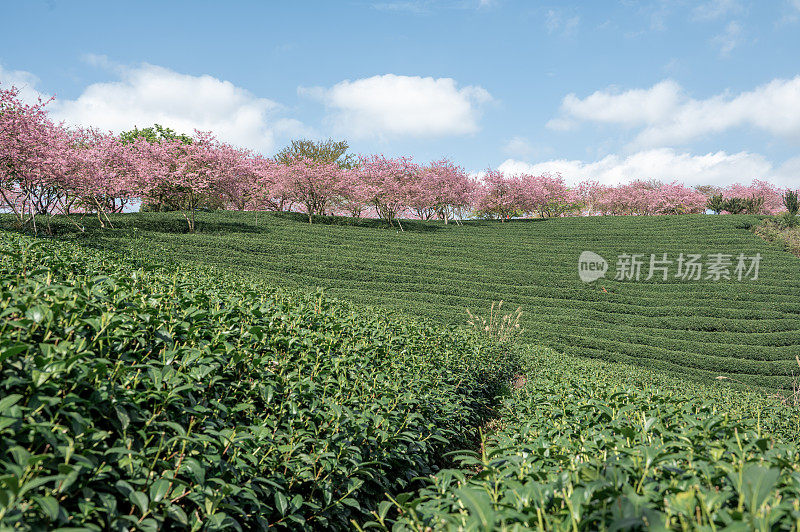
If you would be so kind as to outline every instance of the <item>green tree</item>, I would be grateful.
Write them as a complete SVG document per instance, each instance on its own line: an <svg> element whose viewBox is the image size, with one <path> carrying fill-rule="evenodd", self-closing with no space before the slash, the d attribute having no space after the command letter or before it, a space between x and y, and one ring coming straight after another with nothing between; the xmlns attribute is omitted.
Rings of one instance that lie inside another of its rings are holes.
<svg viewBox="0 0 800 532"><path fill-rule="evenodd" d="M125 131L120 134L120 139L123 144L128 144L132 143L139 138L143 138L149 142L159 142L163 140L171 141L172 140L179 140L186 144L190 144L194 141L191 136L184 134L179 134L167 127L156 124L153 126L141 129L135 126L133 130Z"/></svg>
<svg viewBox="0 0 800 532"><path fill-rule="evenodd" d="M763 210L763 206L765 201L763 196L752 195L748 198L745 198L745 212L748 214L762 214Z"/></svg>
<svg viewBox="0 0 800 532"><path fill-rule="evenodd" d="M738 214L742 213L746 211L748 207L746 199L737 197L733 197L726 200L723 205L723 210L724 210L732 214Z"/></svg>
<svg viewBox="0 0 800 532"><path fill-rule="evenodd" d="M712 211L716 214L720 214L723 209L724 211L725 201L722 194L718 193L713 195L709 197L706 204L706 208Z"/></svg>
<svg viewBox="0 0 800 532"><path fill-rule="evenodd" d="M791 216L795 216L798 214L798 210L800 210L800 203L798 199L799 192L797 191L787 190L783 197L783 203L787 210Z"/></svg>
<svg viewBox="0 0 800 532"><path fill-rule="evenodd" d="M307 139L300 139L298 140L292 140L290 145L282 149L276 154L275 158L279 163L287 164L299 158L307 158L316 162L323 163L336 163L341 168L351 168L355 166L357 160L355 155L346 153L349 147L347 141L335 141L331 138L324 141L315 141Z"/></svg>
<svg viewBox="0 0 800 532"><path fill-rule="evenodd" d="M797 214L800 209L800 202L798 197L800 192L798 191L787 190L783 196L783 204L787 210L779 220L780 220L781 225L792 228L797 226L798 224Z"/></svg>

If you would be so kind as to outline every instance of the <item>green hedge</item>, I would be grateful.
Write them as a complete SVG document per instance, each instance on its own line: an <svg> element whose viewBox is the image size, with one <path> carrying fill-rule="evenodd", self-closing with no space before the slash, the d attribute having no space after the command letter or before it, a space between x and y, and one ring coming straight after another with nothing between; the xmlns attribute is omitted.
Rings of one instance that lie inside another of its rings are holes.
<svg viewBox="0 0 800 532"><path fill-rule="evenodd" d="M264 290L204 269L186 267L173 271L142 268L114 256L58 242L34 242L26 238L0 232L0 528L17 527L30 530L78 527L99 530L182 528L198 529L347 528L365 519L388 494L413 489L420 478L446 465L445 452L470 446L504 382L517 371L514 357L503 349L463 332L359 310L316 294Z"/></svg>

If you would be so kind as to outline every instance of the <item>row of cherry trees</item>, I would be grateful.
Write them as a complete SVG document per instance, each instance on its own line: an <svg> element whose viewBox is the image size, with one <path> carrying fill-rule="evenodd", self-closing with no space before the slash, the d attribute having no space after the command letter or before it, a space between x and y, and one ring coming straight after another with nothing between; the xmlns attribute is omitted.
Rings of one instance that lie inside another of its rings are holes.
<svg viewBox="0 0 800 532"><path fill-rule="evenodd" d="M480 176L472 176L461 167L445 159L420 166L407 157L390 158L382 155L359 156L345 155L346 143L316 144L317 151L303 150L302 140L272 159L222 142L209 133L198 132L192 137L177 134L159 126L115 135L89 128L69 129L52 122L45 109L47 102L24 104L15 88L0 89L0 198L4 209L13 213L19 225L37 227L37 221L58 214L95 214L101 225L111 225L110 213L122 212L132 200L152 208L178 210L184 213L190 231L194 231L196 209L208 206L239 210L301 211L307 214L311 223L314 215L341 214L353 216L377 216L402 229L401 218L442 219L446 223L472 215L501 219L519 216L558 216L570 214L676 214L704 212L709 194L764 197L762 209L768 214L780 210L782 191L762 181L748 186L734 185L726 189L692 190L680 184L639 181L611 187L590 181L569 188L559 175L505 175L497 170L488 170ZM68 218L81 228L79 217Z"/></svg>

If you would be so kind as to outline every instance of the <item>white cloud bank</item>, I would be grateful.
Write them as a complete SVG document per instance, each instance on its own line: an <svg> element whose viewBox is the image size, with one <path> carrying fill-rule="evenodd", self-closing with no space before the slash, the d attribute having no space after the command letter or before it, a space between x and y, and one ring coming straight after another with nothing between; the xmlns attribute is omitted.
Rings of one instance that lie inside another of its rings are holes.
<svg viewBox="0 0 800 532"><path fill-rule="evenodd" d="M49 107L52 117L71 125L91 126L116 132L131 129L135 126L146 127L158 123L183 133L192 133L194 129L214 132L218 138L236 145L268 153L275 150L276 136L297 134L305 131L302 124L296 120L278 117L283 107L272 100L260 98L230 82L207 75L195 76L179 73L163 67L148 64L132 67L113 65L106 61L105 66L115 73L118 80L91 84L74 100L56 99ZM0 80L3 84L24 85L26 99L35 99L35 76L29 73L0 71ZM95 63L103 58L94 58Z"/></svg>
<svg viewBox="0 0 800 532"><path fill-rule="evenodd" d="M492 100L491 95L483 88L476 86L459 87L454 79L385 74L351 81L346 79L330 88L300 88L299 93L318 99L326 105L329 115L327 119L336 132L356 138L437 137L470 134L479 130L480 106Z"/></svg>
<svg viewBox="0 0 800 532"><path fill-rule="evenodd" d="M747 152L741 152L729 154L723 151L701 155L677 152L669 147L642 151L626 156L612 154L593 162L563 159L532 163L511 159L505 161L497 168L508 174L527 173L536 175L548 172L561 174L569 185L587 179L596 180L604 184L616 184L638 179L656 179L667 182L678 181L690 186L699 185L726 185L738 182L748 183L755 179L765 179L778 185L796 186L800 168L800 157L789 160L777 168L761 155Z"/></svg>
<svg viewBox="0 0 800 532"><path fill-rule="evenodd" d="M582 99L573 94L567 95L562 102L560 116L550 121L548 127L558 130L568 130L583 122L610 124L639 129L634 145L648 147L682 144L697 138L726 131L738 127L748 127L793 140L800 139L800 75L790 79L776 79L747 92L736 94L724 93L705 99L692 99L676 81L665 80L647 89L634 89L621 92L612 89L596 92Z"/></svg>

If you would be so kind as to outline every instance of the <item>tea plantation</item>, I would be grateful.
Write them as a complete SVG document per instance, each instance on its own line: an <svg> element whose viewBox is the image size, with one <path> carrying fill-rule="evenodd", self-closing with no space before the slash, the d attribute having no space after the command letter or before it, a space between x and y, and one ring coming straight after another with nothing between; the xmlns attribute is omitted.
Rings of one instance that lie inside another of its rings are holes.
<svg viewBox="0 0 800 532"><path fill-rule="evenodd" d="M262 282L197 265L161 266L78 244L0 233L0 530L159 530L375 529L548 530L691 529L792 530L800 523L800 456L795 442L800 431L797 411L760 393L709 382L695 382L618 363L557 353L545 347L500 345L465 330L434 325L422 319L329 299L318 292L272 289Z"/></svg>
<svg viewBox="0 0 800 532"><path fill-rule="evenodd" d="M280 286L321 286L330 294L363 304L378 305L449 324L464 324L467 309L487 313L492 301L504 301L506 308L522 307L526 342L546 345L564 353L624 362L706 380L724 376L743 383L766 387L789 386L798 368L795 359L800 349L800 260L754 235L749 227L758 222L758 217L698 215L647 217L587 217L501 222L470 221L461 226L407 221L405 233L388 229L377 221L328 218L311 225L301 216L246 213L206 213L199 218L197 234L185 234L180 214L127 214L115 220L116 229L90 230L88 235L77 235L65 224L61 234L84 243L160 261L208 265ZM666 282L659 274L645 282L651 253L660 258L665 254L674 262L680 254L724 254L749 256L762 255L757 279L706 280L676 279L677 265L673 264ZM578 256L586 250L598 253L610 263L608 277L587 285L578 279ZM642 253L645 261L640 281L615 281L613 272L618 255Z"/></svg>
<svg viewBox="0 0 800 532"><path fill-rule="evenodd" d="M347 527L351 519L362 520L385 495L412 488L414 478L430 474L442 465L445 452L470 445L502 384L516 371L516 361L505 350L464 333L408 321L390 321L373 312L359 312L344 303L332 303L318 294L292 294L241 285L227 286L225 279L192 269L170 272L151 271L91 250L0 233L2 291L0 295L0 417L0 529L23 523L34 529L92 523L95 529L158 528L166 523L196 527Z"/></svg>
<svg viewBox="0 0 800 532"><path fill-rule="evenodd" d="M737 409L727 402L735 399L722 393L714 399L709 389L684 387L682 392L672 383L601 362L577 361L551 353L538 353L525 367L530 380L522 392L505 401L497 431L488 437L481 451L460 453L461 468L441 471L422 490L395 499L402 511L395 530L457 529L462 530L795 530L800 529L800 455L795 444L779 443L766 435L764 427L786 417L769 407L734 421ZM754 396L740 398L760 410L760 401ZM797 411L787 414L797 419Z"/></svg>

